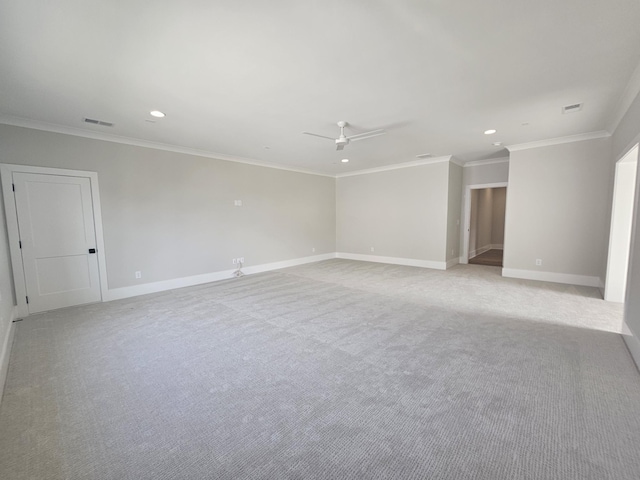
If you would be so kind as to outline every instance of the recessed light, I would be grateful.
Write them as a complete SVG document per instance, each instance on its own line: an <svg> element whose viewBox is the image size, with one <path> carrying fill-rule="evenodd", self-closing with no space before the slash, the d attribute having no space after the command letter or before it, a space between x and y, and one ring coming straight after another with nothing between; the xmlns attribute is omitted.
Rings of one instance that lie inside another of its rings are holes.
<svg viewBox="0 0 640 480"><path fill-rule="evenodd" d="M349 161L349 159L345 159L347 158L343 159L340 161L343 163L348 163Z"/></svg>
<svg viewBox="0 0 640 480"><path fill-rule="evenodd" d="M151 115L158 118L162 118L166 116L165 113L162 112L157 110L152 110L154 111L150 111L150 115Z"/></svg>
<svg viewBox="0 0 640 480"><path fill-rule="evenodd" d="M493 142L492 145L495 146L501 146L502 144L502 142Z"/></svg>
<svg viewBox="0 0 640 480"><path fill-rule="evenodd" d="M495 129L490 129L483 132L485 133L483 134L488 135L494 134L498 131Z"/></svg>

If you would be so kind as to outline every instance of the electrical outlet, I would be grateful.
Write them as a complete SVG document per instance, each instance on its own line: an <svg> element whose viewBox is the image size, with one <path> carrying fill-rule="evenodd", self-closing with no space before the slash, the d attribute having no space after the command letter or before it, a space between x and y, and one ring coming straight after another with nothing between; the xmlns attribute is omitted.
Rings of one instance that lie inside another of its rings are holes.
<svg viewBox="0 0 640 480"><path fill-rule="evenodd" d="M374 247L372 247L370 248L371 252L374 252Z"/></svg>
<svg viewBox="0 0 640 480"><path fill-rule="evenodd" d="M233 258L232 261L234 265L237 264L237 258Z"/></svg>
<svg viewBox="0 0 640 480"><path fill-rule="evenodd" d="M239 263L245 264L244 263L244 257L241 257L238 259Z"/></svg>
<svg viewBox="0 0 640 480"><path fill-rule="evenodd" d="M234 200L234 206L238 206L239 207L243 205L242 200Z"/></svg>
<svg viewBox="0 0 640 480"><path fill-rule="evenodd" d="M141 271L135 271L135 278L137 279L141 279L141 275L142 277Z"/></svg>
<svg viewBox="0 0 640 480"><path fill-rule="evenodd" d="M536 259L535 262L536 266L541 266L542 264L542 259Z"/></svg>
<svg viewBox="0 0 640 480"><path fill-rule="evenodd" d="M315 253L316 250L315 247L312 247L311 251L313 252L311 253Z"/></svg>

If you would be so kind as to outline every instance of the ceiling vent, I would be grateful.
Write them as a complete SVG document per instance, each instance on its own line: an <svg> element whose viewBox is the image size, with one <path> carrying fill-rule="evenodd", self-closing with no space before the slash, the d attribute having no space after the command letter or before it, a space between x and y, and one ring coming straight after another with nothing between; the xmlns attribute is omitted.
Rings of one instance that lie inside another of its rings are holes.
<svg viewBox="0 0 640 480"><path fill-rule="evenodd" d="M562 109L562 114L573 113L582 110L583 104L584 103L576 103L578 104L574 104L563 106Z"/></svg>
<svg viewBox="0 0 640 480"><path fill-rule="evenodd" d="M432 154L428 153L426 153L422 154L416 155L416 157L421 159L428 158L432 157Z"/></svg>
<svg viewBox="0 0 640 480"><path fill-rule="evenodd" d="M109 127L113 127L114 124L110 122L103 121L89 118L83 118L83 121L86 123L102 126Z"/></svg>

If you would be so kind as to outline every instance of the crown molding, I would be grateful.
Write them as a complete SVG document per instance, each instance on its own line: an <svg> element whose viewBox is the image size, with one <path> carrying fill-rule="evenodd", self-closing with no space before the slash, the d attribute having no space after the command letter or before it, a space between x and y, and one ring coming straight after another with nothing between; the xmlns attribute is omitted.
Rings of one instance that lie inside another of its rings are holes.
<svg viewBox="0 0 640 480"><path fill-rule="evenodd" d="M408 162L385 166L337 174L335 178L338 178L376 173L393 170L408 168L451 161L452 157L450 154L446 156L443 156Z"/></svg>
<svg viewBox="0 0 640 480"><path fill-rule="evenodd" d="M592 132L568 136L548 139L526 143L505 146L511 152L556 145L576 142L595 139L606 138L612 135L606 131L595 131L597 132Z"/></svg>
<svg viewBox="0 0 640 480"><path fill-rule="evenodd" d="M506 157L490 159L483 160L471 161L464 164L463 163L463 167L472 167L488 165L493 164L508 163L510 158Z"/></svg>
<svg viewBox="0 0 640 480"><path fill-rule="evenodd" d="M459 159L454 156L453 155L450 159L450 162L455 164L461 167L465 167L465 163Z"/></svg>
<svg viewBox="0 0 640 480"><path fill-rule="evenodd" d="M28 119L8 115L0 114L0 124L4 124L14 126L98 140L159 150L239 163L300 173L335 178L335 175L304 169L299 169L242 157L212 152L181 146L173 145L98 132Z"/></svg>
<svg viewBox="0 0 640 480"><path fill-rule="evenodd" d="M616 129L635 99L640 93L640 62L634 70L629 80L612 113L608 123L608 131L613 133Z"/></svg>

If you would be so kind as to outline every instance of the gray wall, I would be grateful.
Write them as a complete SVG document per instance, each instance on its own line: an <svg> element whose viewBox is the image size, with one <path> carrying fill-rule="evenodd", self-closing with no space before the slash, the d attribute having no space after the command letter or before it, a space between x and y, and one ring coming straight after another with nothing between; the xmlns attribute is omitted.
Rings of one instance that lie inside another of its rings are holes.
<svg viewBox="0 0 640 480"><path fill-rule="evenodd" d="M431 164L338 178L336 183L337 201L337 248L339 252L444 262L446 258L448 185L449 181L449 161Z"/></svg>
<svg viewBox="0 0 640 480"><path fill-rule="evenodd" d="M478 192L478 204L476 224L476 249L485 249L490 247L492 235L492 219L493 205L492 200L493 194L492 189L480 189Z"/></svg>
<svg viewBox="0 0 640 480"><path fill-rule="evenodd" d="M511 152L505 230L504 268L528 270L599 277L609 228L606 220L610 206L608 181L611 167L611 138L602 138ZM543 259L543 266L535 267L535 258Z"/></svg>
<svg viewBox="0 0 640 480"><path fill-rule="evenodd" d="M461 209L463 186L462 188L463 167L451 162L449 166L448 207L447 214L447 246L446 257L447 261L458 258L460 254L460 239Z"/></svg>
<svg viewBox="0 0 640 480"><path fill-rule="evenodd" d="M244 256L247 267L335 251L335 180L330 178L127 145L10 126L0 125L0 162L93 171L98 173L101 197L109 289L233 269L232 258ZM243 200L244 207L234 207L235 199ZM142 270L142 279L136 280L133 273Z"/></svg>
<svg viewBox="0 0 640 480"><path fill-rule="evenodd" d="M0 186L0 399L2 398L2 394L6 372L8 365L8 355L10 348L8 342L14 306L14 297L12 284L13 280L10 265L10 259L7 235L5 227L5 218L3 200Z"/></svg>
<svg viewBox="0 0 640 480"><path fill-rule="evenodd" d="M496 245L504 245L504 240L505 210L506 204L506 188L502 187L492 189L492 221L491 244Z"/></svg>
<svg viewBox="0 0 640 480"><path fill-rule="evenodd" d="M508 182L509 166L508 161L498 163L493 163L484 165L466 166L463 169L463 186L472 185L499 183Z"/></svg>

